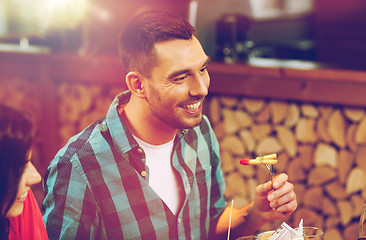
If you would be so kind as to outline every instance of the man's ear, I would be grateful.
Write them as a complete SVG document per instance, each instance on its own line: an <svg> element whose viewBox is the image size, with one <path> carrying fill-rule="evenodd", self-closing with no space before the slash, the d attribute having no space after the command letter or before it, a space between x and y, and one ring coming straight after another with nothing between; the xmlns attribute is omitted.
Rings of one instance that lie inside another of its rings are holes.
<svg viewBox="0 0 366 240"><path fill-rule="evenodd" d="M144 98L145 96L144 82L144 78L140 73L136 72L128 72L126 76L126 84L131 93L137 96L137 97Z"/></svg>

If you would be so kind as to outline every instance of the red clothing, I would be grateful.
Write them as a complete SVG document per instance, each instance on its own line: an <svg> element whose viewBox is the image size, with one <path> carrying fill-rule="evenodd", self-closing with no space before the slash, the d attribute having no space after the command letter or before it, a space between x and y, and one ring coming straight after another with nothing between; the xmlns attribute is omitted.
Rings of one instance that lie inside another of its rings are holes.
<svg viewBox="0 0 366 240"><path fill-rule="evenodd" d="M22 214L16 217L9 218L10 224L9 236L9 240L48 240L46 229L44 224L40 210L36 200L31 190L29 190L27 197L24 203L24 206Z"/></svg>

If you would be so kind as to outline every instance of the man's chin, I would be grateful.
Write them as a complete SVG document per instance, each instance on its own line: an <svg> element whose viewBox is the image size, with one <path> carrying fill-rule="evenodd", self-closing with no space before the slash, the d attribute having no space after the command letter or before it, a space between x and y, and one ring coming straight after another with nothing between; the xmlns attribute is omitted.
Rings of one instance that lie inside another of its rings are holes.
<svg viewBox="0 0 366 240"><path fill-rule="evenodd" d="M187 129L195 127L199 125L202 121L202 114L200 114L194 119L190 119L190 121L188 121L183 125L186 125L185 129Z"/></svg>

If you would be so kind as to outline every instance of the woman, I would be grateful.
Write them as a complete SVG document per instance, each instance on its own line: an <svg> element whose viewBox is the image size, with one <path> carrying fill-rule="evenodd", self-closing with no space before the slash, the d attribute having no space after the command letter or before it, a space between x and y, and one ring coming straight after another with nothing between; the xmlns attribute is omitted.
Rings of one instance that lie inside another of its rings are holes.
<svg viewBox="0 0 366 240"><path fill-rule="evenodd" d="M0 239L48 239L40 211L38 205L30 188L33 185L41 181L41 177L33 165L30 160L32 155L31 148L33 140L32 128L32 124L30 120L19 112L6 106L0 105L0 204L1 208L0 227Z"/></svg>

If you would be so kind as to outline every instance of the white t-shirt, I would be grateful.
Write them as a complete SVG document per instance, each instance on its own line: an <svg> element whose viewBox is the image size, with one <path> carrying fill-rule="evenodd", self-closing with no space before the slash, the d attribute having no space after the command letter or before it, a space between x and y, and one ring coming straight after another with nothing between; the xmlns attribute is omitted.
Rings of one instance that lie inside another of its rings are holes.
<svg viewBox="0 0 366 240"><path fill-rule="evenodd" d="M146 156L146 163L149 168L149 184L165 203L169 208L175 216L178 213L180 205L180 184L175 174L176 174L171 163L171 156L173 149L174 142L174 138L167 143L160 145L153 145L149 144L134 136L137 142L144 151Z"/></svg>

